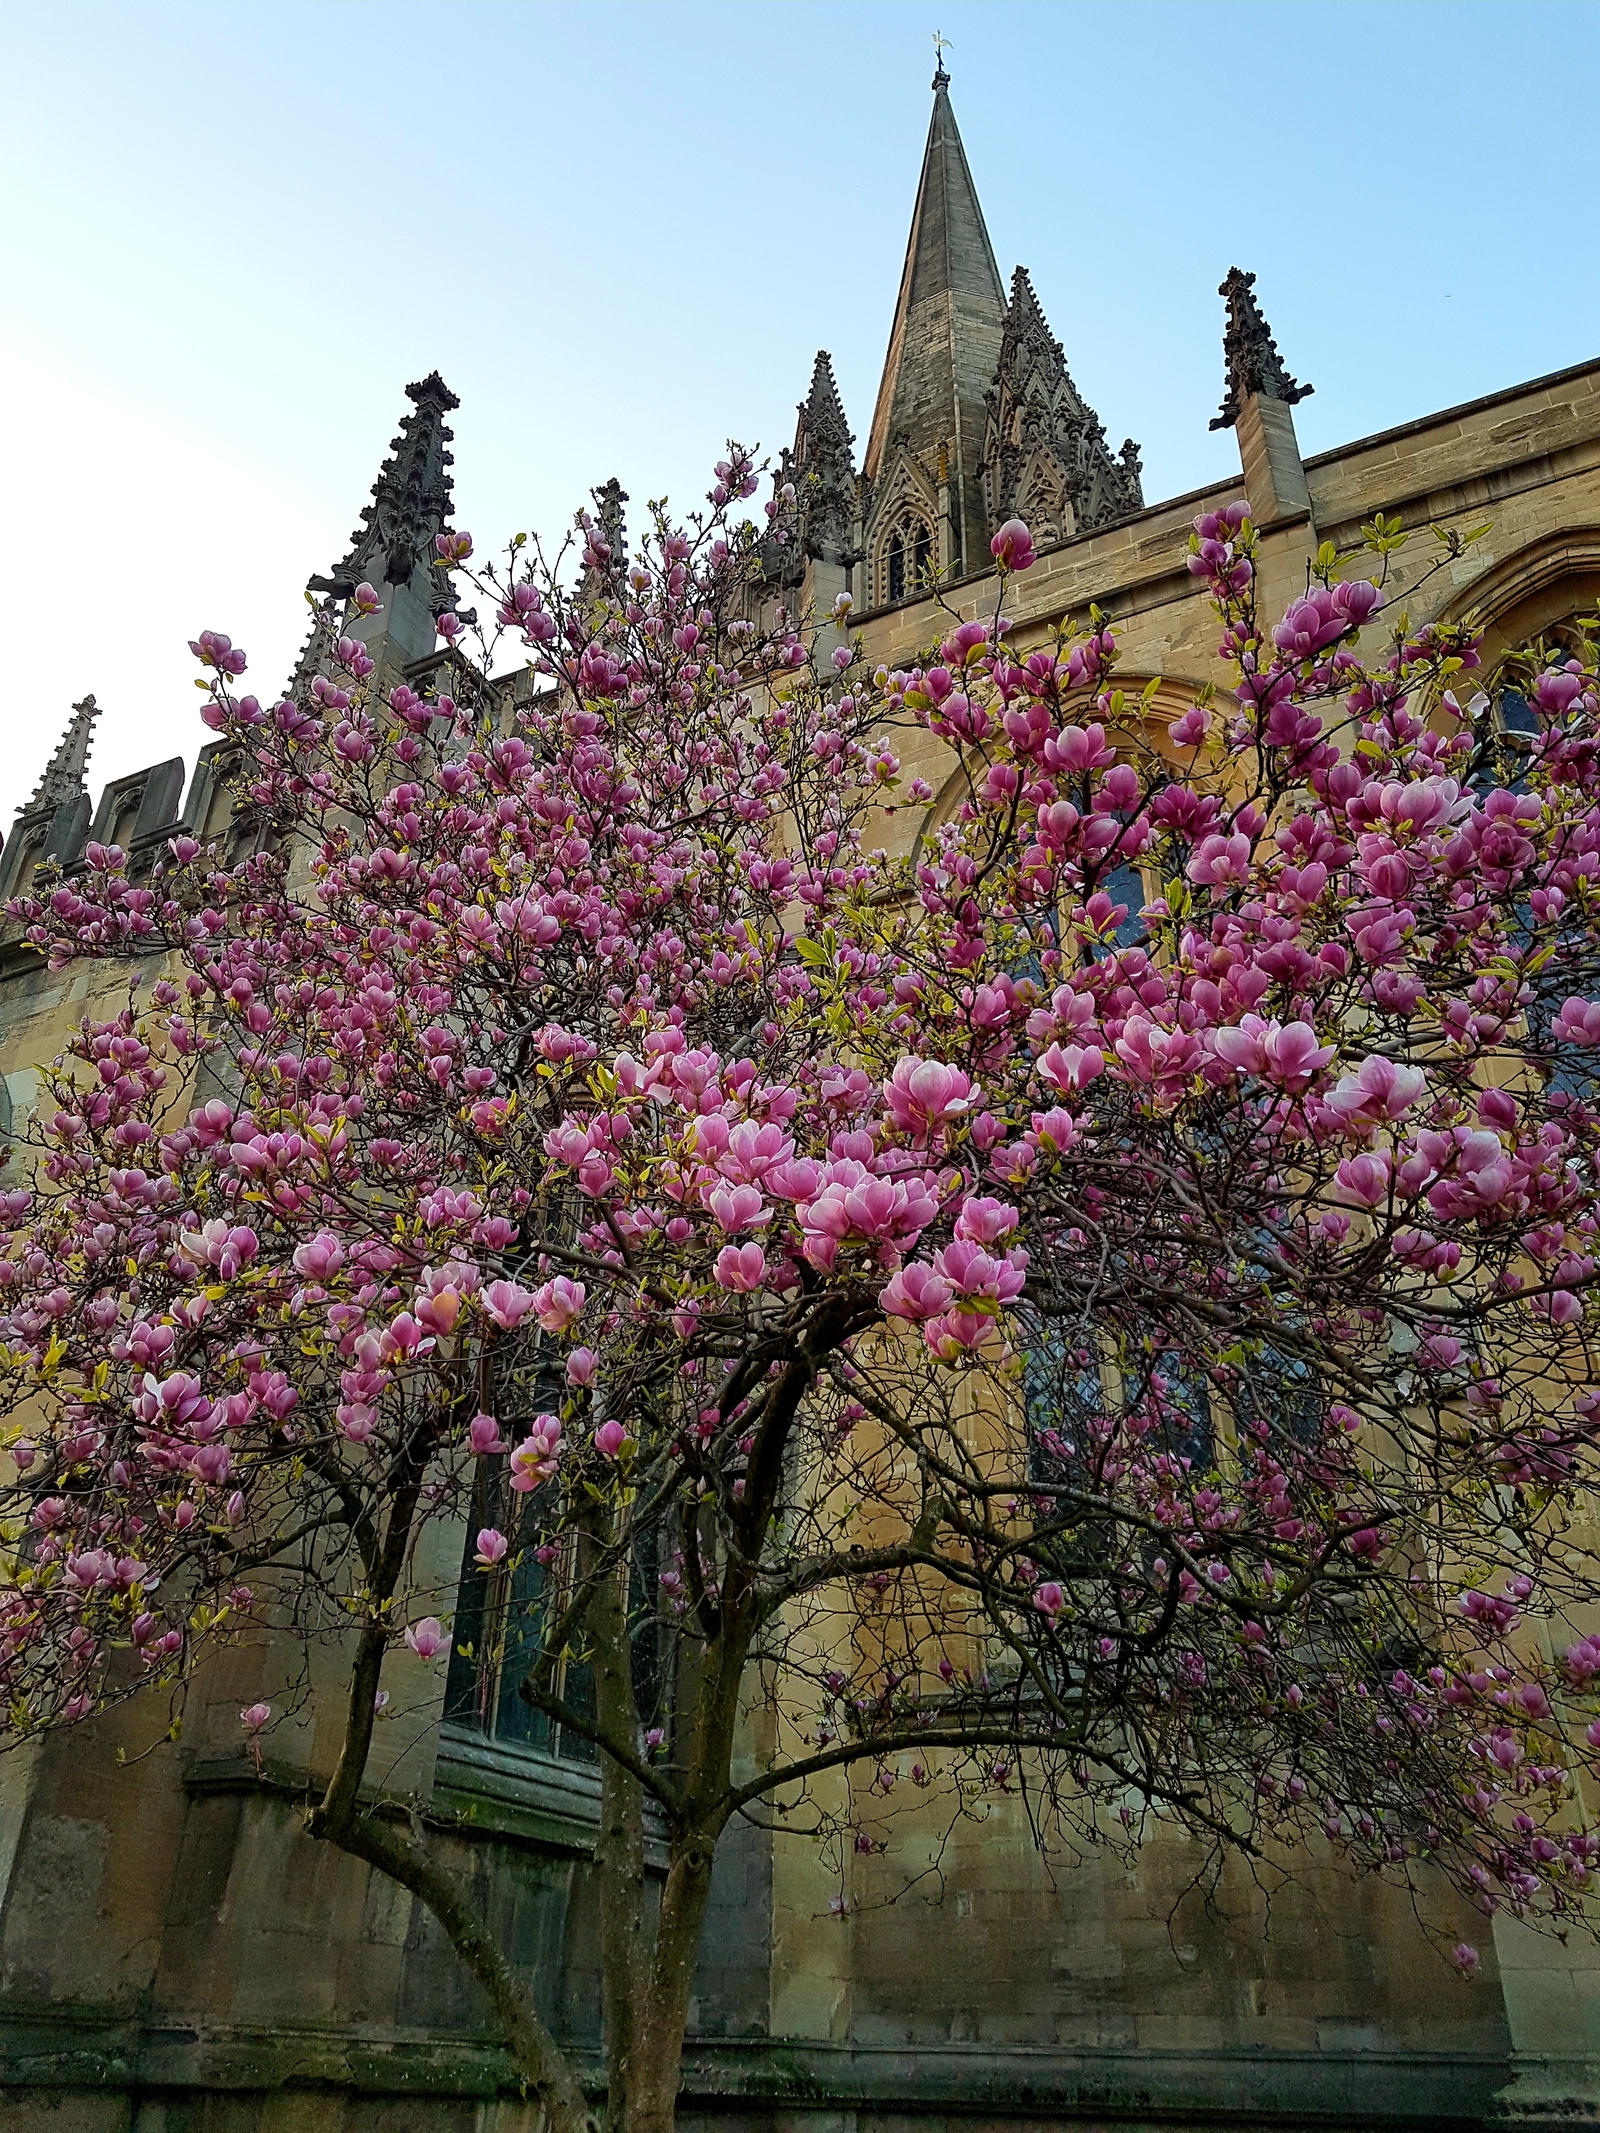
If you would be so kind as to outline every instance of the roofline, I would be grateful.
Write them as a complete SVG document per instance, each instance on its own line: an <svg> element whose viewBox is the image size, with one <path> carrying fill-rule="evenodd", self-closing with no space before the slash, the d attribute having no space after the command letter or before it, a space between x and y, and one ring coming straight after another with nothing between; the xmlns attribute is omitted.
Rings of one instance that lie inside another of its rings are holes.
<svg viewBox="0 0 1600 2133"><path fill-rule="evenodd" d="M1578 378L1600 374L1599 356L1345 443L1303 460L1302 464L1308 471L1336 464L1354 454L1425 432L1443 423L1463 418ZM1242 469L1239 474L1224 474L1193 489L1145 505L1141 511L1094 533L1079 535L1039 548L1040 558L1078 547L1100 536L1204 500L1224 490L1242 486ZM862 622L918 604L913 599L861 611L855 620ZM992 576L993 569L979 569L952 580L943 589L947 592Z"/></svg>
<svg viewBox="0 0 1600 2133"><path fill-rule="evenodd" d="M1587 375L1600 373L1600 355L1579 363L1415 419L1385 430L1361 437L1303 460L1307 470L1335 463L1357 452L1420 433L1445 422L1478 413L1501 403Z"/></svg>

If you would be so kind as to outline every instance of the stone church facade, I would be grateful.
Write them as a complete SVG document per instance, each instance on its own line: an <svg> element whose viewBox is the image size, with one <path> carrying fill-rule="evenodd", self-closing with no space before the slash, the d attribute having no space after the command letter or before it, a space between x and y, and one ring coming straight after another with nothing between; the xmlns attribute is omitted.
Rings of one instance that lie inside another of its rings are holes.
<svg viewBox="0 0 1600 2133"><path fill-rule="evenodd" d="M1498 1921L1478 1979L1458 1982L1435 1943L1484 1934L1441 1893L1422 1924L1397 1893L1317 1871L1271 1899L1240 1869L1199 1888L1183 1843L1152 1842L1138 1863L1046 1871L1020 1808L1002 1801L983 1826L907 1835L887 1857L854 1857L844 1916L809 1849L751 1830L729 1847L707 1931L685 2080L684 2120L793 2133L915 2133L961 2121L991 2127L1564 2127L1600 2123L1600 1957ZM1242 478L1147 504L1135 445L1113 454L1022 269L1003 287L941 70L883 380L861 465L826 355L820 355L781 477L795 484L794 538L774 565L786 598L821 615L846 590L872 656L907 664L959 616L991 611L990 532L1013 514L1035 529L1041 559L1007 594L1021 648L1096 602L1121 636L1124 678L1178 709L1211 673L1216 625L1185 564L1190 520L1245 491L1258 529L1267 605L1297 593L1319 542L1350 546L1373 515L1490 534L1409 598L1414 620L1470 610L1484 619L1490 658L1600 608L1600 360L1302 459L1292 417L1299 397L1243 273L1228 276L1223 423L1237 432ZM314 1693L258 1773L239 1749L238 1710L262 1685L257 1654L219 1658L191 1702L180 1743L155 1747L165 1719L139 1707L0 1759L0 2128L86 2133L535 2133L479 1998L428 1917L399 1890L302 1834L301 1801L333 1751ZM580 2043L598 2035L597 1914L586 1866L597 1806L593 1767L550 1740L533 1746L451 1699L403 1739L386 1781L441 1826L552 2019ZM450 515L448 391L436 376L419 384L346 559L309 589L338 608L361 577L380 586L384 613L363 626L382 681L471 686L437 643L431 541ZM85 777L97 706L75 706L61 746L0 854L0 896L18 893L41 861L75 865L89 836L123 844L136 871L179 826L240 851L257 832L232 792L226 743L116 781L92 801ZM51 974L12 938L0 940L0 1130L20 1125L66 1021L126 990L126 968ZM1421 542L1398 556L1401 594L1422 569ZM901 814L890 829L908 844L922 825Z"/></svg>

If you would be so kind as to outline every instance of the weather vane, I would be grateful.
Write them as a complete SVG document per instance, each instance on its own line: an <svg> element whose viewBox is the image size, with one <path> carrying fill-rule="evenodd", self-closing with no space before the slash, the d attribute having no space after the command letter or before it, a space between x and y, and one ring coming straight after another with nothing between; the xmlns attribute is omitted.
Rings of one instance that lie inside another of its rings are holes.
<svg viewBox="0 0 1600 2133"><path fill-rule="evenodd" d="M932 36L936 51L936 68L937 76L948 79L943 60L943 53L952 43L937 29Z"/></svg>

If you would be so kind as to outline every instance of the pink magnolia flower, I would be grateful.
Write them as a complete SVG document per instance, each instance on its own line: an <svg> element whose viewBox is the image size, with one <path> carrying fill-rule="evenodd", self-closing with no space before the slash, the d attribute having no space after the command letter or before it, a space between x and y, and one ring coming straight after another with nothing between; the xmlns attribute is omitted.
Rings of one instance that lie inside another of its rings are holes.
<svg viewBox="0 0 1600 2133"><path fill-rule="evenodd" d="M263 1702L258 1702L242 1709L239 1714L241 1723L250 1734L259 1734L271 1719L272 1711L270 1704Z"/></svg>
<svg viewBox="0 0 1600 2133"><path fill-rule="evenodd" d="M1002 525L991 539L991 552L1002 571L1019 572L1029 569L1036 560L1033 539L1030 530L1020 519L1010 519Z"/></svg>
<svg viewBox="0 0 1600 2133"><path fill-rule="evenodd" d="M1244 883L1249 877L1251 862L1251 839L1242 832L1228 836L1214 834L1204 838L1194 852L1185 869L1187 877L1196 884L1223 888Z"/></svg>
<svg viewBox="0 0 1600 2133"><path fill-rule="evenodd" d="M513 1331L535 1305L535 1295L514 1281L497 1280L481 1292L480 1300L489 1317L503 1330Z"/></svg>
<svg viewBox="0 0 1600 2133"><path fill-rule="evenodd" d="M1400 1064L1378 1054L1364 1059L1355 1073L1343 1076L1326 1100L1328 1107L1353 1124L1362 1125L1396 1121L1419 1099L1426 1087L1426 1076L1422 1069Z"/></svg>
<svg viewBox="0 0 1600 2133"><path fill-rule="evenodd" d="M476 1538L475 1565L485 1571L492 1569L504 1559L508 1552L509 1544L505 1536L495 1528L479 1529Z"/></svg>
<svg viewBox="0 0 1600 2133"><path fill-rule="evenodd" d="M1337 641L1352 625L1353 618L1347 607L1336 604L1333 593L1327 588L1317 585L1304 597L1291 603L1282 621L1272 631L1274 645L1289 659L1299 660L1311 657L1324 647ZM1362 598L1354 585L1340 589L1362 606ZM1365 590L1376 597L1376 588L1368 585Z"/></svg>
<svg viewBox="0 0 1600 2133"><path fill-rule="evenodd" d="M1192 1032L1169 1029L1140 1014L1130 1015L1114 1047L1126 1081L1151 1085L1165 1102L1175 1102L1192 1075L1203 1065L1205 1053L1201 1039Z"/></svg>
<svg viewBox="0 0 1600 2133"><path fill-rule="evenodd" d="M958 1306L927 1320L923 1328L924 1341L931 1354L942 1363L955 1364L980 1346L994 1332L995 1320L989 1313L964 1306Z"/></svg>
<svg viewBox="0 0 1600 2133"><path fill-rule="evenodd" d="M340 1434L349 1441L359 1445L369 1441L377 1425L379 1411L368 1402L344 1402L336 1407L336 1421Z"/></svg>
<svg viewBox="0 0 1600 2133"><path fill-rule="evenodd" d="M480 1412L474 1416L469 1424L469 1446L474 1456L490 1456L502 1453L506 1450L497 1418L487 1412Z"/></svg>
<svg viewBox="0 0 1600 2133"><path fill-rule="evenodd" d="M437 1337L448 1337L453 1331L462 1308L463 1298L459 1290L447 1284L419 1294L415 1301L414 1311L417 1322Z"/></svg>
<svg viewBox="0 0 1600 2133"><path fill-rule="evenodd" d="M1479 1968L1480 1956L1478 1949L1470 1944L1462 1942L1457 1944L1452 1951L1451 1960L1464 1976L1470 1976Z"/></svg>
<svg viewBox="0 0 1600 2133"><path fill-rule="evenodd" d="M594 1432L593 1441L603 1457L613 1461L621 1456L629 1441L626 1429L621 1422L613 1419L601 1424Z"/></svg>
<svg viewBox="0 0 1600 2133"><path fill-rule="evenodd" d="M432 1335L428 1335L418 1319L407 1311L396 1315L382 1335L385 1356L406 1359L420 1359L431 1352L436 1344Z"/></svg>
<svg viewBox="0 0 1600 2133"><path fill-rule="evenodd" d="M556 1473L563 1442L559 1420L553 1413L534 1417L528 1435L510 1455L508 1481L516 1493L531 1493Z"/></svg>
<svg viewBox="0 0 1600 2133"><path fill-rule="evenodd" d="M968 1076L959 1069L931 1060L923 1060L908 1055L900 1060L883 1088L889 1121L896 1131L918 1139L927 1139L968 1114L976 1093Z"/></svg>
<svg viewBox="0 0 1600 2133"><path fill-rule="evenodd" d="M600 1358L592 1348L580 1347L572 1351L567 1360L566 1375L570 1382L581 1387L592 1386L598 1372Z"/></svg>
<svg viewBox="0 0 1600 2133"><path fill-rule="evenodd" d="M779 1125L748 1120L739 1121L729 1129L725 1146L717 1161L718 1170L735 1182L760 1185L776 1170L790 1162L794 1154L794 1141ZM703 1119L700 1123L702 1128L710 1122Z"/></svg>
<svg viewBox="0 0 1600 2133"><path fill-rule="evenodd" d="M1065 1605L1065 1595L1061 1584L1048 1580L1037 1587L1033 1596L1033 1606L1053 1621L1061 1613Z"/></svg>
<svg viewBox="0 0 1600 2133"><path fill-rule="evenodd" d="M1380 1206L1387 1199L1392 1171L1391 1159L1385 1152L1363 1153L1340 1162L1336 1174L1336 1182L1342 1197L1354 1204L1371 1209Z"/></svg>
<svg viewBox="0 0 1600 2133"><path fill-rule="evenodd" d="M752 1241L740 1246L729 1244L718 1253L713 1269L713 1277L721 1287L733 1293L744 1294L752 1293L760 1288L766 1276L767 1265L765 1253L760 1245Z"/></svg>
<svg viewBox="0 0 1600 2133"><path fill-rule="evenodd" d="M1579 1295L1570 1290L1556 1289L1546 1297L1531 1298L1532 1308L1556 1326L1576 1324L1584 1315L1584 1305Z"/></svg>
<svg viewBox="0 0 1600 2133"><path fill-rule="evenodd" d="M193 1374L177 1372L160 1381L147 1371L142 1378L139 1396L135 1403L135 1413L141 1422L174 1430L185 1430L209 1418L214 1406Z"/></svg>
<svg viewBox="0 0 1600 2133"><path fill-rule="evenodd" d="M946 1309L955 1294L951 1284L927 1265L913 1261L897 1270L879 1296L879 1303L888 1314L916 1322L933 1318Z"/></svg>
<svg viewBox="0 0 1600 2133"><path fill-rule="evenodd" d="M859 1240L896 1246L910 1242L937 1217L938 1202L922 1178L879 1178L854 1159L843 1159L829 1166L820 1192L798 1210L805 1233L802 1248L806 1260L823 1272L832 1271L841 1244Z"/></svg>
<svg viewBox="0 0 1600 2133"><path fill-rule="evenodd" d="M992 1197L975 1197L965 1200L956 1223L956 1234L958 1238L985 1246L999 1242L1016 1228L1019 1218L1017 1209Z"/></svg>
<svg viewBox="0 0 1600 2133"><path fill-rule="evenodd" d="M423 1618L405 1630L405 1642L412 1651L426 1663L431 1663L440 1653L448 1648L449 1638L438 1619L430 1616Z"/></svg>
<svg viewBox="0 0 1600 2133"><path fill-rule="evenodd" d="M1552 1026L1552 1034L1560 1041L1586 1047L1600 1045L1600 1003L1574 996L1566 999Z"/></svg>
<svg viewBox="0 0 1600 2133"><path fill-rule="evenodd" d="M198 639L190 642L189 648L202 665L211 667L231 677L236 677L246 670L246 659L242 650L235 648L227 635L209 629L200 631Z"/></svg>
<svg viewBox="0 0 1600 2133"><path fill-rule="evenodd" d="M1300 1020L1284 1026L1248 1013L1237 1027L1224 1027L1213 1032L1212 1043L1218 1056L1236 1069L1254 1074L1295 1094L1305 1089L1316 1075L1337 1054L1335 1045L1319 1045L1313 1026Z"/></svg>
<svg viewBox="0 0 1600 2133"><path fill-rule="evenodd" d="M964 1306L986 1305L991 1317L1000 1305L1013 1301L1024 1290L1029 1253L1016 1246L999 1259L972 1241L958 1237L934 1255L934 1269L949 1284Z"/></svg>
<svg viewBox="0 0 1600 2133"><path fill-rule="evenodd" d="M1035 1064L1039 1076L1063 1094L1075 1093L1085 1087L1104 1071L1105 1055L1096 1047L1052 1043Z"/></svg>
<svg viewBox="0 0 1600 2133"><path fill-rule="evenodd" d="M763 1226L772 1220L772 1214L759 1191L752 1185L742 1184L736 1186L720 1185L709 1195L709 1204L712 1214L726 1235L735 1235L742 1231Z"/></svg>
<svg viewBox="0 0 1600 2133"><path fill-rule="evenodd" d="M1208 738L1213 726L1213 716L1205 707L1195 706L1174 721L1169 730L1169 736L1174 745L1183 748L1198 747Z"/></svg>
<svg viewBox="0 0 1600 2133"><path fill-rule="evenodd" d="M345 1259L344 1247L332 1232L323 1230L293 1252L292 1262L297 1272L316 1282L325 1282L343 1266Z"/></svg>
<svg viewBox="0 0 1600 2133"><path fill-rule="evenodd" d="M583 1283L559 1274L535 1291L532 1301L541 1329L552 1334L566 1333L581 1318L586 1302L587 1292Z"/></svg>
<svg viewBox="0 0 1600 2133"><path fill-rule="evenodd" d="M219 1281L232 1282L258 1255L259 1241L254 1229L247 1225L231 1225L219 1216L208 1221L198 1229L185 1229L177 1239L177 1250L198 1269L208 1266L216 1271ZM237 1159L240 1150L236 1143L233 1153Z"/></svg>

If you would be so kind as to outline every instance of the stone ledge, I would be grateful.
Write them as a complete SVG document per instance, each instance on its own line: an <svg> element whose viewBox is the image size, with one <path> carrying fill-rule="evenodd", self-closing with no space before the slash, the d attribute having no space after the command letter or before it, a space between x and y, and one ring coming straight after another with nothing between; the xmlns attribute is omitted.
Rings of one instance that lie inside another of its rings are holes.
<svg viewBox="0 0 1600 2133"><path fill-rule="evenodd" d="M698 2039L685 2052L683 2115L725 2122L731 2115L802 2119L843 2114L906 2122L949 2116L1002 2122L1056 2120L1336 2129L1423 2128L1449 2133L1493 2125L1533 2127L1537 2116L1495 2104L1511 2070L1501 2056L1402 2051L1280 2052L1247 2048L1207 2051L949 2046L870 2047L807 2041ZM368 2096L483 2100L516 2091L517 2079L503 2050L482 2037L445 2041L346 2029L289 2031L60 2020L20 2012L0 2019L0 2093L258 2092L318 2088Z"/></svg>

